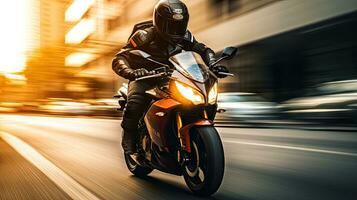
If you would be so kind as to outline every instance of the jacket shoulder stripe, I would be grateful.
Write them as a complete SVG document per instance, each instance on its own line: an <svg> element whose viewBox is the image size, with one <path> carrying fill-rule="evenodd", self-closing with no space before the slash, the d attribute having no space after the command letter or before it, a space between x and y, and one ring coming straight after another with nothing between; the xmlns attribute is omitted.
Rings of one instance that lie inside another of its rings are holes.
<svg viewBox="0 0 357 200"><path fill-rule="evenodd" d="M131 45L135 48L138 46L134 40L133 37L132 39L131 37L129 41Z"/></svg>

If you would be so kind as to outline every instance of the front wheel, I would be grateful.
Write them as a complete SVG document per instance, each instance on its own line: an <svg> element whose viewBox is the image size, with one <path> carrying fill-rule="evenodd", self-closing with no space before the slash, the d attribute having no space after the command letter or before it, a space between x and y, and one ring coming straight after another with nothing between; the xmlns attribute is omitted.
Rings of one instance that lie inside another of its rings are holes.
<svg viewBox="0 0 357 200"><path fill-rule="evenodd" d="M223 179L225 163L224 158L224 153L222 143L217 131L213 126L205 126L201 127L196 127L192 129L191 136L191 146L190 161L184 166L183 173L185 181L188 186L192 192L200 196L209 196L216 192L219 188Z"/></svg>

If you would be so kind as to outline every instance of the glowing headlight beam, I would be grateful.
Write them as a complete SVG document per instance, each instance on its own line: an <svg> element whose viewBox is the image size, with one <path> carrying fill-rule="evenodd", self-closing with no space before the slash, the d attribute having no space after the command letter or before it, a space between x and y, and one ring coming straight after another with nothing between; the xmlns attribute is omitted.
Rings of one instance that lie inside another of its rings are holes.
<svg viewBox="0 0 357 200"><path fill-rule="evenodd" d="M215 104L217 100L218 92L218 86L217 81L211 89L208 96L208 100L209 104Z"/></svg>
<svg viewBox="0 0 357 200"><path fill-rule="evenodd" d="M197 91L189 86L183 85L183 84L176 81L175 80L175 84L178 90L183 97L190 101L195 105L202 104L204 103L204 99L202 95Z"/></svg>

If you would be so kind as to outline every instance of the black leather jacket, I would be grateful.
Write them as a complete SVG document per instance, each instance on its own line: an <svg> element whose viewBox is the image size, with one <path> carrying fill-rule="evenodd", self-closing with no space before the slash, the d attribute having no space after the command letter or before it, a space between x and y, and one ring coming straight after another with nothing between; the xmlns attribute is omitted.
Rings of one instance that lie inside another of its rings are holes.
<svg viewBox="0 0 357 200"><path fill-rule="evenodd" d="M173 55L178 53L184 50L189 51L193 51L199 54L207 65L209 66L216 60L214 51L203 44L196 41L194 37L188 30L183 40L179 43L172 43L165 40L156 32L154 26L146 29L135 32L129 40L126 46L125 46L117 53L112 62L112 68L118 75L122 77L130 80L130 73L135 69L144 68L150 71L157 67L153 63L129 53L130 50L137 49L144 51L152 56L153 59L163 63L167 63L169 58Z"/></svg>

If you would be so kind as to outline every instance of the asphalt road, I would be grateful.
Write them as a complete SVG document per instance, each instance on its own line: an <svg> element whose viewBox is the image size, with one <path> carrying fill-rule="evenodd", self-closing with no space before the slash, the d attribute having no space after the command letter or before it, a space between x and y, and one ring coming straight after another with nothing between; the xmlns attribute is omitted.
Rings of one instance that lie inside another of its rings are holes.
<svg viewBox="0 0 357 200"><path fill-rule="evenodd" d="M131 175L126 168L120 146L120 121L116 120L77 118L1 115L0 120L0 199L152 199L200 199L191 194L184 183L183 178L155 171L148 177L144 179L137 178ZM257 128L218 128L224 143L226 159L226 168L224 180L220 190L210 199L237 199L241 200L266 199L357 199L357 132L333 132L284 129L280 128L269 129Z"/></svg>

